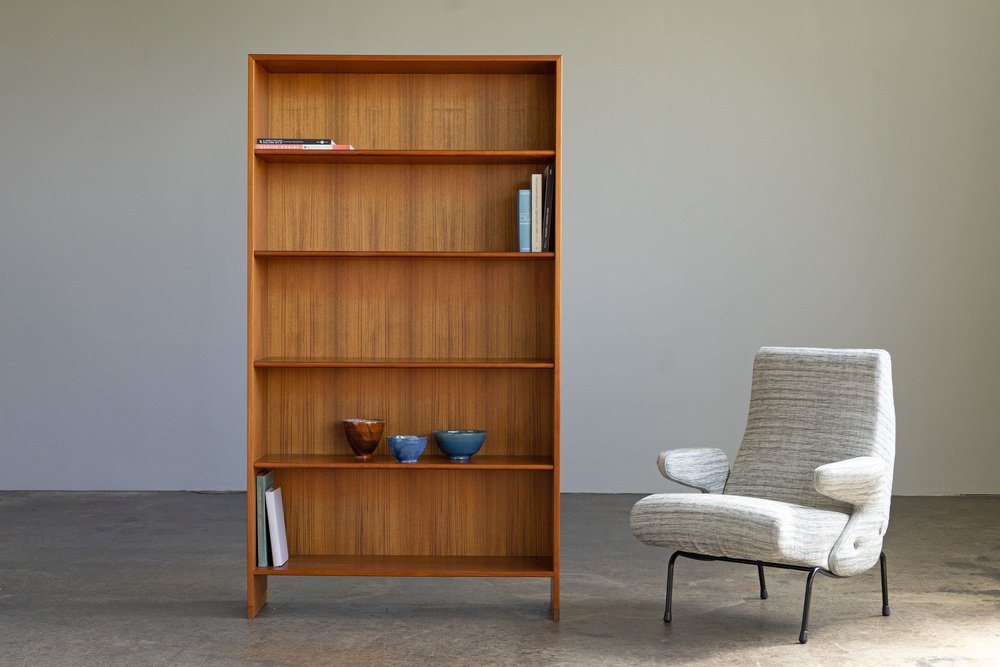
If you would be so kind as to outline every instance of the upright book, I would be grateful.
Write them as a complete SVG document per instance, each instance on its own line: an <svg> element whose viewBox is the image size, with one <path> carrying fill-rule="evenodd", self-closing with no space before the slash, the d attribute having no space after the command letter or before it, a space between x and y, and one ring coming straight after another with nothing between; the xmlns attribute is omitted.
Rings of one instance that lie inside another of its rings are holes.
<svg viewBox="0 0 1000 667"><path fill-rule="evenodd" d="M256 474L256 501L255 505L256 515L257 561L258 567L268 567L271 563L271 553L267 525L265 492L274 487L274 474L272 470Z"/></svg>
<svg viewBox="0 0 1000 667"><path fill-rule="evenodd" d="M519 189L518 194L518 218L519 252L531 252L531 189Z"/></svg>
<svg viewBox="0 0 1000 667"><path fill-rule="evenodd" d="M541 231L542 237L541 250L545 252L549 252L553 251L554 216L554 168L552 164L547 164L543 174L542 230Z"/></svg>
<svg viewBox="0 0 1000 667"><path fill-rule="evenodd" d="M285 564L289 557L286 537L281 488L273 488L265 491L268 525L272 553L273 567L279 567Z"/></svg>
<svg viewBox="0 0 1000 667"><path fill-rule="evenodd" d="M541 229L542 217L542 174L532 174L531 179L531 252L540 252L542 249L542 233Z"/></svg>

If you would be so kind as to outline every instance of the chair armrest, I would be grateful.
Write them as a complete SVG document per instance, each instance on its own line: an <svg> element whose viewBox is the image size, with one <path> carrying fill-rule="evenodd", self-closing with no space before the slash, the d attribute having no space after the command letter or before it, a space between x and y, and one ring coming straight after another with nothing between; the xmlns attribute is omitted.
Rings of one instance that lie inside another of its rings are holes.
<svg viewBox="0 0 1000 667"><path fill-rule="evenodd" d="M729 466L727 456L723 450L714 448L688 448L662 451L658 458L658 466L664 477L683 485L698 489L706 493L722 493L729 475Z"/></svg>
<svg viewBox="0 0 1000 667"><path fill-rule="evenodd" d="M851 504L853 509L844 530L831 550L829 558L830 571L839 576L851 576L867 569L877 562L888 522L892 477L892 471L884 461L875 457L865 456L831 463L817 467L814 471L814 488L820 493L828 497Z"/></svg>
<svg viewBox="0 0 1000 667"><path fill-rule="evenodd" d="M814 471L813 483L816 491L828 497L852 504L857 507L863 506L885 491L891 481L891 476L886 469L885 463L876 457L866 456L834 462L817 467Z"/></svg>

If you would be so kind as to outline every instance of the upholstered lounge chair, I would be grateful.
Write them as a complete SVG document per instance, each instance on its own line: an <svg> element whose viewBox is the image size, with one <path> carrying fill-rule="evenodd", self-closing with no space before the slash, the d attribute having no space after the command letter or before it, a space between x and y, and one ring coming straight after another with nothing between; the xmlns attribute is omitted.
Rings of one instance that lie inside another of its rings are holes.
<svg viewBox="0 0 1000 667"><path fill-rule="evenodd" d="M703 560L720 560L757 565L762 599L767 597L763 566L808 571L799 642L806 643L812 584L817 572L840 578L862 573L880 562L883 604L882 615L889 615L885 557L881 547L888 523L895 445L895 419L889 354L881 350L841 350L798 348L762 348L755 358L746 431L731 470L725 453L719 449L678 449L661 452L657 463L663 476L704 493L659 493L640 500L631 511L631 528L636 537L647 544L675 549L668 562L665 621L670 623L674 564L679 556Z"/></svg>

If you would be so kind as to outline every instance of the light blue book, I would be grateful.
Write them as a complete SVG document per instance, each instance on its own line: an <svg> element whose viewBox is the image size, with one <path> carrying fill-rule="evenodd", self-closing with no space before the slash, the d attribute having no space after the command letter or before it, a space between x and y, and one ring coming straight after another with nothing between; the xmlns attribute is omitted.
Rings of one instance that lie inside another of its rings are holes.
<svg viewBox="0 0 1000 667"><path fill-rule="evenodd" d="M531 252L531 189L519 189L518 194L518 215L519 249L520 252Z"/></svg>

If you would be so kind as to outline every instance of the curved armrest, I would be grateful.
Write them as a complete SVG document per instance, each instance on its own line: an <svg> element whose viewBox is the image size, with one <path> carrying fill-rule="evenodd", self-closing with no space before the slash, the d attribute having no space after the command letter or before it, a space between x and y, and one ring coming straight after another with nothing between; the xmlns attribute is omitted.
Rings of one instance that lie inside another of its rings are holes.
<svg viewBox="0 0 1000 667"><path fill-rule="evenodd" d="M729 475L729 468L727 456L723 450L712 448L687 448L662 451L658 458L658 466L664 477L683 485L698 489L706 493L722 493Z"/></svg>
<svg viewBox="0 0 1000 667"><path fill-rule="evenodd" d="M891 477L887 472L884 462L875 457L865 456L834 462L820 466L814 470L814 488L820 493L831 498L852 504L857 507L865 505L885 490L890 483Z"/></svg>
<svg viewBox="0 0 1000 667"><path fill-rule="evenodd" d="M851 504L854 509L841 535L835 543L829 557L830 571L839 576L851 576L867 569L878 561L889 516L889 497L891 493L892 472L882 460L875 457L866 456L849 459L820 466L814 470L814 488L825 496Z"/></svg>

